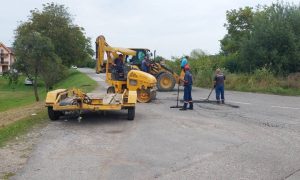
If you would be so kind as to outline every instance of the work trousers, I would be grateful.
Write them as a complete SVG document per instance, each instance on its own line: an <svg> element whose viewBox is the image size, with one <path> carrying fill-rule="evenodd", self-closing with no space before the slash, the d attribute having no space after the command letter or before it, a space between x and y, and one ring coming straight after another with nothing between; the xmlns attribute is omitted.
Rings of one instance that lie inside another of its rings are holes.
<svg viewBox="0 0 300 180"><path fill-rule="evenodd" d="M221 100L225 100L224 95L224 85L217 85L215 89L216 95L217 102L218 101L220 101L220 97L221 95Z"/></svg>
<svg viewBox="0 0 300 180"><path fill-rule="evenodd" d="M185 85L184 88L184 101L185 103L192 102L192 97L191 93L192 89L192 85Z"/></svg>

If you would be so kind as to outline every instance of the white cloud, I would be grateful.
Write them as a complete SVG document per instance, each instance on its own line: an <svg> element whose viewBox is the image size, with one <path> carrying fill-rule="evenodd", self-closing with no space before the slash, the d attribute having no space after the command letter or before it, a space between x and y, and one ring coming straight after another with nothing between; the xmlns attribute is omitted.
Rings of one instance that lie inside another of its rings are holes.
<svg viewBox="0 0 300 180"><path fill-rule="evenodd" d="M146 47L152 49L156 49L160 55L167 57L176 56L180 56L183 54L189 54L192 49L199 48L211 53L217 53L219 50L219 41L225 35L226 31L224 27L226 10L247 6L255 6L258 4L270 4L273 0L229 0L225 1L219 0L202 1L198 0L84 0L58 0L55 2L66 5L74 16L75 23L85 28L86 34L94 40L97 36L101 34L105 35L107 40L112 46L131 47ZM1 26L0 40L9 45L13 42L13 31L17 26L17 22L26 20L30 10L36 8L41 8L43 3L48 2L44 0L39 1L33 0L20 1L15 0L1 2L1 7L0 20ZM289 2L299 3L294 0Z"/></svg>

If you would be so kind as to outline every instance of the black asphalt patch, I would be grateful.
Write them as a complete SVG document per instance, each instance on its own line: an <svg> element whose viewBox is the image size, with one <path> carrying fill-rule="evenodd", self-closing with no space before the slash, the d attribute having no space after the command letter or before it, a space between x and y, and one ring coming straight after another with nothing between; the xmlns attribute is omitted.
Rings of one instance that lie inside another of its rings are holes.
<svg viewBox="0 0 300 180"><path fill-rule="evenodd" d="M220 106L226 106L234 108L238 108L241 106L226 103L224 104L220 104L216 101L208 100L203 100L205 99L201 100L193 100L193 103L203 103L212 104ZM182 103L185 101L181 100L179 101Z"/></svg>

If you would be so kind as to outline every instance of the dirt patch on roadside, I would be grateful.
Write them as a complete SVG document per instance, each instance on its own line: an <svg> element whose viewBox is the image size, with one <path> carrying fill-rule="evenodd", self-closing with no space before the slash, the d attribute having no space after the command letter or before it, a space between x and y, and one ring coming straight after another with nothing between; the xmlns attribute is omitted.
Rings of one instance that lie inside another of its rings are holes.
<svg viewBox="0 0 300 180"><path fill-rule="evenodd" d="M5 146L0 148L0 179L8 179L12 176L19 170L21 169L26 162L34 146L41 135L43 128L42 126L45 126L45 124L42 124L35 127L26 134L15 138L15 139L8 142ZM16 108L2 112L0 112L0 129L8 125L24 118L29 117L33 114L40 112L44 108L44 102L38 102L33 104L21 107Z"/></svg>
<svg viewBox="0 0 300 180"><path fill-rule="evenodd" d="M16 108L2 112L0 112L0 128L8 125L21 119L29 116L33 114L38 112L44 108L44 102L36 102L36 103L29 105L21 107Z"/></svg>
<svg viewBox="0 0 300 180"><path fill-rule="evenodd" d="M3 147L0 148L0 179L9 179L9 177L14 176L17 171L23 168L24 164L26 164L28 158L39 138L43 133L45 124L42 124L35 127L29 132L28 133L21 136L15 138L15 140L12 140Z"/></svg>

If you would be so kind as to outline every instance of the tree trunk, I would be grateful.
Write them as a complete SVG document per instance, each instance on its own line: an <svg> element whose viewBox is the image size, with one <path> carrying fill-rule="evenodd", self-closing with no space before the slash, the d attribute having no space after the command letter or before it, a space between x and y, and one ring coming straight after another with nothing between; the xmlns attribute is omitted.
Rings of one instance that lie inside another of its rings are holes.
<svg viewBox="0 0 300 180"><path fill-rule="evenodd" d="M36 70L34 80L33 85L34 83L34 92L35 98L38 103L39 99L38 91L37 84L37 68Z"/></svg>

